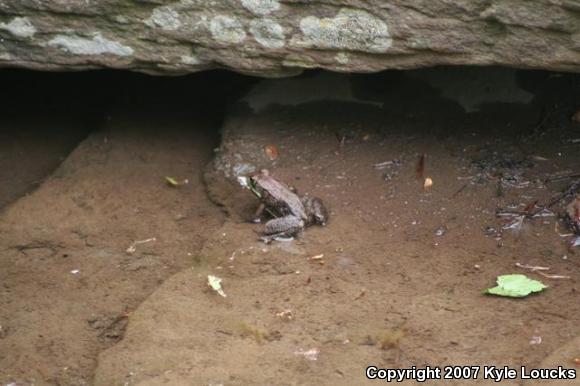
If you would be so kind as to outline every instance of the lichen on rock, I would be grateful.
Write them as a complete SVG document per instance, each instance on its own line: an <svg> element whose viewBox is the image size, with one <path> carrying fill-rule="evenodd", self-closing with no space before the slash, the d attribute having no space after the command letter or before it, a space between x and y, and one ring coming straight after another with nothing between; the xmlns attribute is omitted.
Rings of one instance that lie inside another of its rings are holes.
<svg viewBox="0 0 580 386"><path fill-rule="evenodd" d="M0 49L3 56L0 66L68 71L114 67L160 75L175 75L215 68L225 68L243 73L268 77L292 76L310 68L359 73L440 65L489 65L580 72L580 28L578 8L569 1L544 0L532 1L444 0L330 1L234 0L211 1L203 0L25 0L0 0ZM200 60L186 58L191 53ZM136 60L118 60L133 56Z"/></svg>
<svg viewBox="0 0 580 386"><path fill-rule="evenodd" d="M221 43L235 44L244 41L246 37L246 33L241 22L237 18L223 15L218 15L213 18L210 23L210 30L213 38Z"/></svg>
<svg viewBox="0 0 580 386"><path fill-rule="evenodd" d="M95 55L110 54L118 56L131 56L134 52L133 48L112 40L110 40L102 36L101 33L95 33L92 38L64 35L59 35L55 37L48 42L48 46L57 47L73 54L82 55Z"/></svg>
<svg viewBox="0 0 580 386"><path fill-rule="evenodd" d="M379 53L386 52L392 45L392 39L386 22L371 14L365 11L356 9L342 8L334 18L319 18L315 16L310 16L303 18L300 22L300 28L304 37L293 40L297 45L307 47L326 49L358 51L363 51L375 53Z"/></svg>
<svg viewBox="0 0 580 386"><path fill-rule="evenodd" d="M265 19L254 19L250 24L250 31L258 43L267 48L282 48L285 44L285 36L283 27L275 21L271 19L263 18Z"/></svg>
<svg viewBox="0 0 580 386"><path fill-rule="evenodd" d="M278 0L241 0L242 4L246 9L255 14L261 16L267 15L279 9L280 8L280 4Z"/></svg>
<svg viewBox="0 0 580 386"><path fill-rule="evenodd" d="M202 62L199 58L192 55L183 55L180 57L181 63L188 65L198 65L202 63Z"/></svg>
<svg viewBox="0 0 580 386"><path fill-rule="evenodd" d="M0 23L0 29L5 30L12 34L13 36L21 38L32 38L36 34L37 30L36 28L28 18L24 17L16 17L8 23Z"/></svg>
<svg viewBox="0 0 580 386"><path fill-rule="evenodd" d="M179 13L171 7L158 7L153 10L151 17L144 22L149 26L154 27L159 27L164 30L171 31L177 30L181 27L182 23L181 24Z"/></svg>

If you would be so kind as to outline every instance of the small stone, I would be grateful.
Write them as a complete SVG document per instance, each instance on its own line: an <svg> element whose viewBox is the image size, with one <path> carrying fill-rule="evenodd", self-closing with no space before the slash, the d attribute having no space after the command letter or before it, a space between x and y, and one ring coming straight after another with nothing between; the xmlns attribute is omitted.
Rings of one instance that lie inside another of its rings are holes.
<svg viewBox="0 0 580 386"><path fill-rule="evenodd" d="M435 231L435 236L439 236L438 237L445 235L446 231L447 231L446 227L442 226L440 227L438 227Z"/></svg>

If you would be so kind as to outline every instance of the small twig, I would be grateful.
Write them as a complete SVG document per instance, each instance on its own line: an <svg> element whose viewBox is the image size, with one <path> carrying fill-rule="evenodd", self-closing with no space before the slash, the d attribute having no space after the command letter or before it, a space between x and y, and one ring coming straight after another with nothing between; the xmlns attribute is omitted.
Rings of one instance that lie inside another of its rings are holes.
<svg viewBox="0 0 580 386"><path fill-rule="evenodd" d="M395 161L391 161L393 160L389 161L386 161L379 163L374 164L373 167L376 169L383 169L387 167L395 164Z"/></svg>
<svg viewBox="0 0 580 386"><path fill-rule="evenodd" d="M343 147L345 143L346 139L346 135L338 132L336 132L335 135L337 139L339 146L339 147Z"/></svg>
<svg viewBox="0 0 580 386"><path fill-rule="evenodd" d="M574 233L566 233L564 234L559 232L559 228L557 220L554 224L554 232L560 236L560 237L565 238L569 237L574 236Z"/></svg>
<svg viewBox="0 0 580 386"><path fill-rule="evenodd" d="M452 198L456 198L461 192L467 188L468 184L465 184L457 190L452 196Z"/></svg>
<svg viewBox="0 0 580 386"><path fill-rule="evenodd" d="M576 181L568 187L565 191L554 198L549 203L545 205L537 206L535 201L534 205L536 208L535 210L531 210L529 204L524 211L515 211L499 210L495 213L497 217L508 216L523 216L527 218L533 218L537 215L543 211L552 207L564 200L569 196L577 194L580 190L580 181Z"/></svg>
<svg viewBox="0 0 580 386"><path fill-rule="evenodd" d="M427 155L424 153L420 155L417 165L416 170L417 179L421 181L424 177L425 167L426 159Z"/></svg>
<svg viewBox="0 0 580 386"><path fill-rule="evenodd" d="M355 301L360 299L366 295L366 290L362 290L360 294L356 297L354 299Z"/></svg>
<svg viewBox="0 0 580 386"><path fill-rule="evenodd" d="M538 271L543 271L550 270L550 268L549 267L537 266L531 266L526 264L522 264L518 262L514 264L520 268L527 269L533 272Z"/></svg>
<svg viewBox="0 0 580 386"><path fill-rule="evenodd" d="M563 180L576 178L580 178L580 173L572 173L574 174L570 174L559 176L555 176L549 177L545 179L545 183L549 183L551 182Z"/></svg>
<svg viewBox="0 0 580 386"><path fill-rule="evenodd" d="M529 270L532 272L537 273L547 278L554 279L572 279L570 278L572 277L563 275L549 274L542 271L546 271L550 270L550 267L536 266L531 266L526 264L516 263L515 264L516 266L520 268Z"/></svg>
<svg viewBox="0 0 580 386"><path fill-rule="evenodd" d="M151 242L156 241L156 238L154 237L152 238L151 238L143 240L139 240L134 242L127 248L126 253L131 254L135 252L136 250L137 245Z"/></svg>
<svg viewBox="0 0 580 386"><path fill-rule="evenodd" d="M560 275L555 275L549 274L539 271L537 273L547 278L554 279L571 279L571 277L570 276Z"/></svg>

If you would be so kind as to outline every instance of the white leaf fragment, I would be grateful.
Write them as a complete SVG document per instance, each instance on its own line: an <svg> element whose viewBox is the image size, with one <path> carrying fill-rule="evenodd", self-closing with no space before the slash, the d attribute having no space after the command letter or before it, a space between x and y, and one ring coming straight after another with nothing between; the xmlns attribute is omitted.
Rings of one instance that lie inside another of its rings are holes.
<svg viewBox="0 0 580 386"><path fill-rule="evenodd" d="M218 277L212 275L208 275L208 286L211 288L221 296L225 298L227 296L223 290L221 285L222 279Z"/></svg>

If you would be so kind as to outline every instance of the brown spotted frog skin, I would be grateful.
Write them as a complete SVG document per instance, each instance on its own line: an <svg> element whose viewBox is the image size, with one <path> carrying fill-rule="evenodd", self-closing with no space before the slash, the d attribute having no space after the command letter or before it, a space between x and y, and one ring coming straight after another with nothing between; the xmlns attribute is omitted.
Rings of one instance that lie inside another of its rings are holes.
<svg viewBox="0 0 580 386"><path fill-rule="evenodd" d="M325 225L328 220L328 212L320 199L315 197L300 197L288 186L272 177L266 169L250 177L251 190L260 198L261 203L256 213L256 217L259 221L260 216L264 210L271 214L274 218L265 223L264 235L272 237L281 236L294 236L300 232L304 228L313 224Z"/></svg>

